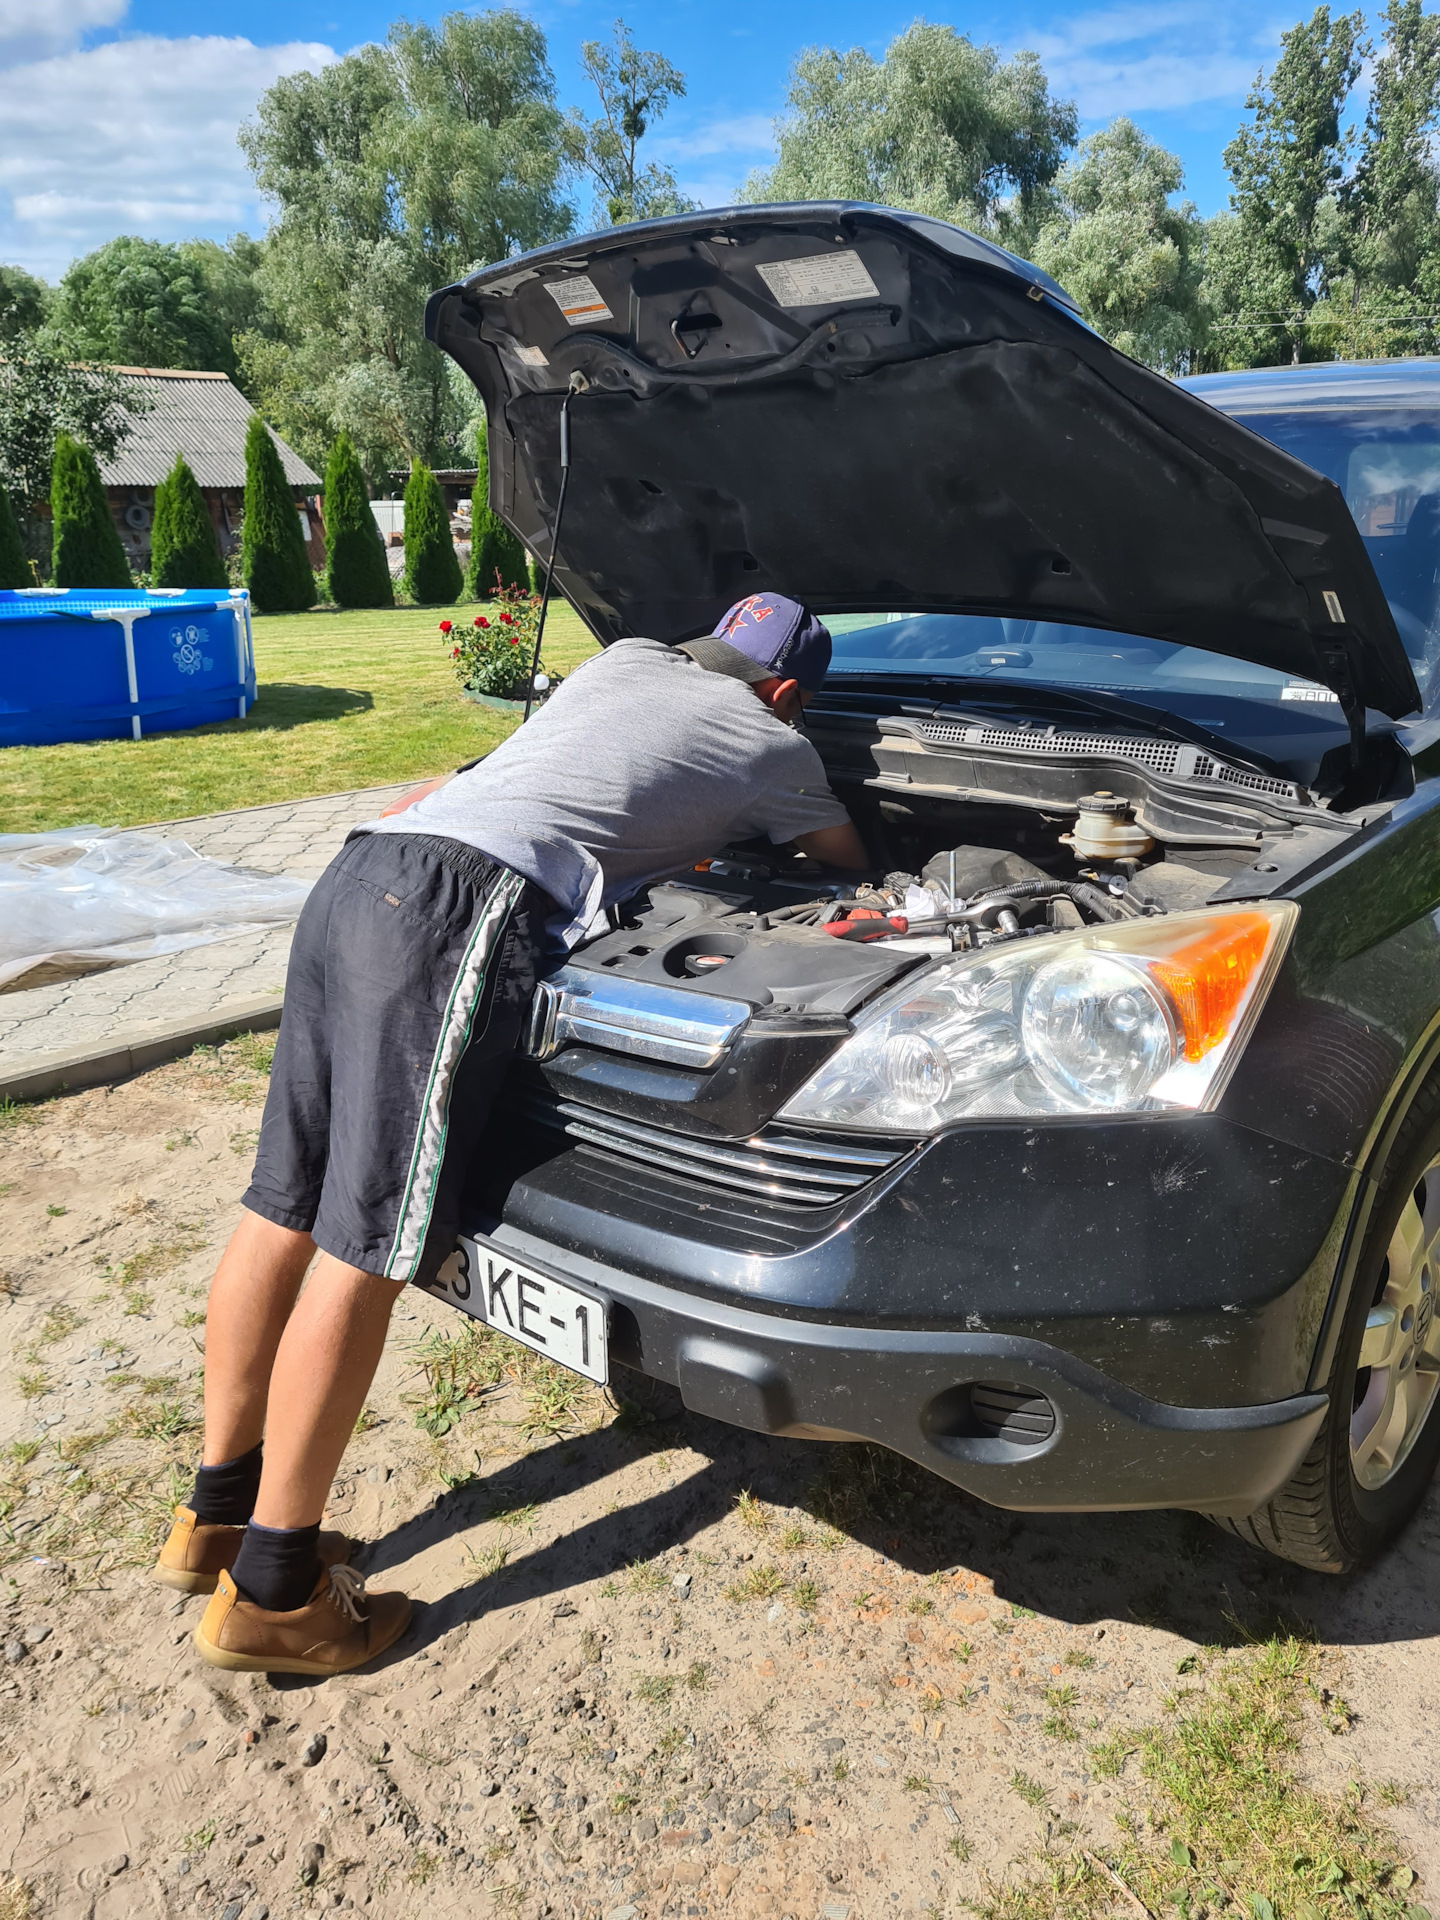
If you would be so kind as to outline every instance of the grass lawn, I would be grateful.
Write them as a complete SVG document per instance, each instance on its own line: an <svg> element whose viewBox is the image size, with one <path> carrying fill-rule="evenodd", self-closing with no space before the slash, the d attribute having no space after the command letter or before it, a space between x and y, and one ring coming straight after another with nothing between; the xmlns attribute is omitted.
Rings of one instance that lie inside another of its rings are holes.
<svg viewBox="0 0 1440 1920"><path fill-rule="evenodd" d="M254 627L259 690L256 704L244 720L141 739L0 749L0 831L27 832L85 823L125 826L386 784L446 771L496 746L516 724L508 715L462 700L438 626L440 618L473 619L475 606L311 613L256 617ZM544 659L550 670L568 673L596 645L569 606L561 601L548 615Z"/></svg>

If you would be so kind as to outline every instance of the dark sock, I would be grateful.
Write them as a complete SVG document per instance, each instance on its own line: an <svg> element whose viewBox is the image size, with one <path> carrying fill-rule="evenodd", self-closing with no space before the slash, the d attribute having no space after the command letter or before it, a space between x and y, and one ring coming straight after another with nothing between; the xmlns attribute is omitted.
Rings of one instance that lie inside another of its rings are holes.
<svg viewBox="0 0 1440 1920"><path fill-rule="evenodd" d="M243 1526L249 1521L258 1493L261 1475L263 1442L233 1461L198 1468L193 1492L188 1503L199 1521L215 1524Z"/></svg>
<svg viewBox="0 0 1440 1920"><path fill-rule="evenodd" d="M247 1526L231 1574L242 1597L267 1610L283 1612L297 1610L308 1602L319 1577L320 1565L318 1550L319 1525L284 1530L259 1526L251 1519Z"/></svg>

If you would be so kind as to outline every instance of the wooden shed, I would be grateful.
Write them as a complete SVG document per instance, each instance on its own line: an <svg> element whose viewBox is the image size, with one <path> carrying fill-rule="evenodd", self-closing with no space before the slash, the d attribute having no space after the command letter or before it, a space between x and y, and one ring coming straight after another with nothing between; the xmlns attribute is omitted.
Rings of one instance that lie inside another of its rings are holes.
<svg viewBox="0 0 1440 1920"><path fill-rule="evenodd" d="M131 431L113 458L99 462L111 509L133 568L148 568L155 487L168 475L177 454L184 454L205 497L224 554L239 545L245 475L244 445L253 408L225 374L132 367L113 368L140 388L152 402L150 409L132 416ZM272 429L271 433L294 495L313 566L324 566L324 532L321 504L322 480Z"/></svg>

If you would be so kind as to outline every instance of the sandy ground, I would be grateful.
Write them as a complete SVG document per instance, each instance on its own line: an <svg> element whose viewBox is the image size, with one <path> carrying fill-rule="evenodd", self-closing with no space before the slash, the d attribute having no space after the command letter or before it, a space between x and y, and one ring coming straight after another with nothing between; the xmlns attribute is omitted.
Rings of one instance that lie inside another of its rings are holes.
<svg viewBox="0 0 1440 1920"><path fill-rule="evenodd" d="M1405 1802L1384 1815L1440 1913L1440 1790L1433 1738L1440 1704L1440 1501L1434 1493L1399 1549L1364 1577L1332 1582L1269 1562L1189 1516L1023 1517L993 1511L877 1452L766 1440L686 1415L661 1396L636 1412L519 1367L480 1384L446 1424L443 1359L467 1324L423 1295L403 1300L367 1420L338 1479L331 1513L356 1537L371 1586L401 1585L418 1600L413 1628L378 1668L321 1685L211 1672L189 1644L202 1605L151 1585L145 1571L192 1464L205 1284L244 1187L264 1083L239 1047L46 1105L0 1133L0 1309L9 1354L0 1389L0 1867L30 1888L0 1911L64 1916L211 1915L237 1920L334 1907L397 1916L503 1912L581 1920L716 1914L823 1920L959 1913L1065 1834L1102 1848L1146 1797L1134 1766L1100 1779L1089 1746L1154 1720L1201 1650L1282 1613L1311 1622L1351 1717L1307 1720L1301 1765L1322 1787L1399 1782Z"/></svg>

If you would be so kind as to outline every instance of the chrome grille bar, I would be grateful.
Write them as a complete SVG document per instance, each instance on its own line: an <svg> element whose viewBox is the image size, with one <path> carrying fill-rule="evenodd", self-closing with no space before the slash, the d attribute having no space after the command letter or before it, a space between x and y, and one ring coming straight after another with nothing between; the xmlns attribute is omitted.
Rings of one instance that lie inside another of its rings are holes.
<svg viewBox="0 0 1440 1920"><path fill-rule="evenodd" d="M654 1166L703 1184L804 1206L835 1205L900 1160L909 1149L908 1142L891 1149L814 1141L770 1130L744 1141L717 1141L656 1127L576 1103L538 1095L527 1106L531 1117L589 1145L645 1165Z"/></svg>
<svg viewBox="0 0 1440 1920"><path fill-rule="evenodd" d="M571 1041L662 1062L703 1069L714 1065L751 1016L750 1004L566 965L537 986L525 1039L525 1052L544 1060Z"/></svg>

